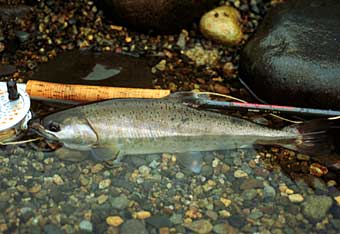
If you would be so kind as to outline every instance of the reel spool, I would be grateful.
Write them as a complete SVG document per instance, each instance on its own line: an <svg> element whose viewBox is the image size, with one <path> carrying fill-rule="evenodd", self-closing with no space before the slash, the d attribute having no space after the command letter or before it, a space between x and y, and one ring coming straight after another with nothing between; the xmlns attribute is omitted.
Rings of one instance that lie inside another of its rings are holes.
<svg viewBox="0 0 340 234"><path fill-rule="evenodd" d="M30 98L24 89L16 87L16 81L11 80L6 83L0 82L0 142L4 142L15 139L22 133L27 129L27 124L32 116L30 110Z"/></svg>

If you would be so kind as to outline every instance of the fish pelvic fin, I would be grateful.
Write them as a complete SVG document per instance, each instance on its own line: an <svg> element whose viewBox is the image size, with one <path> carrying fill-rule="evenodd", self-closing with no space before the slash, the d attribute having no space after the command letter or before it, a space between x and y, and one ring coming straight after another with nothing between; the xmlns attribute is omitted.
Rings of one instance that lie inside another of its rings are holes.
<svg viewBox="0 0 340 234"><path fill-rule="evenodd" d="M306 154L311 155L328 155L335 151L336 151L337 142L339 142L340 138L340 119L331 120L329 119L315 119L299 124L294 125L284 128L284 130L290 130L298 132L298 137L284 144L279 144L284 147L290 149Z"/></svg>
<svg viewBox="0 0 340 234"><path fill-rule="evenodd" d="M119 161L122 156L120 155L123 155L121 151L112 147L101 147L95 146L97 147L93 147L90 151L90 154L95 161L103 161L112 160Z"/></svg>

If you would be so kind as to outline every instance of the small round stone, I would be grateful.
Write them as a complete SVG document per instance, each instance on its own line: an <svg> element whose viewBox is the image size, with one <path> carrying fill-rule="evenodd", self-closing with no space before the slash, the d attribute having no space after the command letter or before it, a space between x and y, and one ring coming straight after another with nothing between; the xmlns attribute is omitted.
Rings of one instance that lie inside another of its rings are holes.
<svg viewBox="0 0 340 234"><path fill-rule="evenodd" d="M145 219L150 217L151 215L152 214L148 211L140 211L138 212L137 212L132 215L134 217L132 218L139 219Z"/></svg>
<svg viewBox="0 0 340 234"><path fill-rule="evenodd" d="M106 223L111 226L116 227L120 226L124 221L120 216L108 216L106 219Z"/></svg>
<svg viewBox="0 0 340 234"><path fill-rule="evenodd" d="M60 185L64 184L64 182L61 176L57 174L56 173L53 177L53 181L56 185Z"/></svg>
<svg viewBox="0 0 340 234"><path fill-rule="evenodd" d="M204 36L212 40L228 45L237 45L243 38L243 34L241 26L241 17L239 12L234 8L230 6L220 6L208 12L201 18L200 25L200 30Z"/></svg>
<svg viewBox="0 0 340 234"><path fill-rule="evenodd" d="M82 220L79 225L80 230L91 233L93 230L93 225L90 221L86 220Z"/></svg>
<svg viewBox="0 0 340 234"><path fill-rule="evenodd" d="M289 196L288 194L288 198L291 202L295 203L299 203L304 201L304 197L300 194L290 194Z"/></svg>
<svg viewBox="0 0 340 234"><path fill-rule="evenodd" d="M106 179L99 182L99 189L104 189L110 186L111 184L111 180L110 179Z"/></svg>
<svg viewBox="0 0 340 234"><path fill-rule="evenodd" d="M243 178L248 176L249 175L245 172L239 169L234 172L234 177L237 178Z"/></svg>

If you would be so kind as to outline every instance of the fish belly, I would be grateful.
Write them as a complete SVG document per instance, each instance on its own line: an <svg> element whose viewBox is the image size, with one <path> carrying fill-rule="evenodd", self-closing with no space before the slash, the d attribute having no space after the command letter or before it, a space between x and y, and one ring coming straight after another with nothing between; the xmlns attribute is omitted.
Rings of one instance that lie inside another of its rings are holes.
<svg viewBox="0 0 340 234"><path fill-rule="evenodd" d="M161 153L176 153L195 152L216 151L221 150L234 149L246 147L251 147L254 142L254 138L250 137L220 136L196 136L192 137L188 136L179 136L175 137L146 138L142 139L126 139L121 141L120 144L122 145L121 150L121 154L128 155L148 154Z"/></svg>

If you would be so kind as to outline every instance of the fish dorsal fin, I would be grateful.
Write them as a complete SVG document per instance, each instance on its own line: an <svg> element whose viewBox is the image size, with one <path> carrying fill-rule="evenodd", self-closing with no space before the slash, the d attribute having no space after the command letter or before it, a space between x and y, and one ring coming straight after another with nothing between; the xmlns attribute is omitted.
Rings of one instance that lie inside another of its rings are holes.
<svg viewBox="0 0 340 234"><path fill-rule="evenodd" d="M203 95L199 95L197 92L189 91L179 91L181 92L177 92L173 93L166 97L167 99L180 102L181 103L187 103L194 104L200 102L198 101L205 97Z"/></svg>

